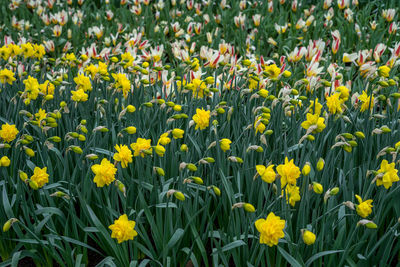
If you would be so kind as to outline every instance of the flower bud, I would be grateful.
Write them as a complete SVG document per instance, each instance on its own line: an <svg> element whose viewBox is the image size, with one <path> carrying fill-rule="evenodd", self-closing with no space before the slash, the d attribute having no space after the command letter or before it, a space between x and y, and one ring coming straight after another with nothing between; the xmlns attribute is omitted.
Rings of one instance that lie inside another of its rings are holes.
<svg viewBox="0 0 400 267"><path fill-rule="evenodd" d="M324 162L325 164L324 159L320 158L317 163L317 170L320 171L324 168Z"/></svg>
<svg viewBox="0 0 400 267"><path fill-rule="evenodd" d="M265 135L269 136L267 135L272 135L273 134L273 130L267 130L265 133Z"/></svg>
<svg viewBox="0 0 400 267"><path fill-rule="evenodd" d="M175 198L176 198L181 201L184 201L185 199L185 197L183 193L179 191L175 191L174 194Z"/></svg>
<svg viewBox="0 0 400 267"><path fill-rule="evenodd" d="M33 190L37 190L39 188L37 183L35 181L31 180L29 180L29 185Z"/></svg>
<svg viewBox="0 0 400 267"><path fill-rule="evenodd" d="M197 171L197 168L194 164L190 163L186 165L188 166L187 167L189 170L195 172L193 171Z"/></svg>
<svg viewBox="0 0 400 267"><path fill-rule="evenodd" d="M19 171L19 176L21 180L25 182L28 178L28 175L24 172L20 170Z"/></svg>
<svg viewBox="0 0 400 267"><path fill-rule="evenodd" d="M204 183L202 179L203 178L197 177L191 177L196 184L202 185Z"/></svg>
<svg viewBox="0 0 400 267"><path fill-rule="evenodd" d="M31 149L29 148L25 148L25 152L27 156L28 155L30 157L34 157L35 156L35 152Z"/></svg>
<svg viewBox="0 0 400 267"><path fill-rule="evenodd" d="M155 167L156 173L160 176L165 176L165 171L160 167Z"/></svg>
<svg viewBox="0 0 400 267"><path fill-rule="evenodd" d="M314 233L310 231L306 230L302 230L302 238L305 244L307 245L311 245L315 243L316 237Z"/></svg>
<svg viewBox="0 0 400 267"><path fill-rule="evenodd" d="M126 108L126 110L130 113L132 113L136 111L136 108L132 105L128 105Z"/></svg>
<svg viewBox="0 0 400 267"><path fill-rule="evenodd" d="M180 151L185 152L189 151L188 150L188 146L186 144L182 144L180 148Z"/></svg>
<svg viewBox="0 0 400 267"><path fill-rule="evenodd" d="M58 136L53 136L51 137L50 137L47 139L53 142L57 142L55 143L61 142L61 138Z"/></svg>
<svg viewBox="0 0 400 267"><path fill-rule="evenodd" d="M219 188L215 186L212 186L212 188L214 192L217 196L220 196L221 194L221 192Z"/></svg>
<svg viewBox="0 0 400 267"><path fill-rule="evenodd" d="M255 208L252 204L248 203L245 203L243 206L244 210L250 213L254 213L255 212Z"/></svg>
<svg viewBox="0 0 400 267"><path fill-rule="evenodd" d="M124 129L128 134L135 134L136 132L136 127L130 126Z"/></svg>
<svg viewBox="0 0 400 267"><path fill-rule="evenodd" d="M317 194L322 194L323 192L323 186L319 183L313 182L313 191Z"/></svg>
<svg viewBox="0 0 400 267"><path fill-rule="evenodd" d="M67 147L70 149L74 152L78 154L82 154L83 153L82 149L78 146L70 145L72 146Z"/></svg>
<svg viewBox="0 0 400 267"><path fill-rule="evenodd" d="M330 190L330 195L333 196L339 193L339 187L335 187Z"/></svg>
<svg viewBox="0 0 400 267"><path fill-rule="evenodd" d="M311 171L311 167L309 163L308 162L303 166L302 170L302 174L305 176L309 175L310 171Z"/></svg>
<svg viewBox="0 0 400 267"><path fill-rule="evenodd" d="M12 218L8 220L6 221L8 222L4 223L3 228L3 232L5 232L9 231L10 227L11 229L12 224L16 223L14 222L19 222L19 220L15 218Z"/></svg>
<svg viewBox="0 0 400 267"><path fill-rule="evenodd" d="M359 139L364 139L365 137L364 133L360 131L358 131L354 133L356 137L361 138Z"/></svg>
<svg viewBox="0 0 400 267"><path fill-rule="evenodd" d="M6 167L10 166L10 162L11 162L9 158L7 156L3 156L0 160L0 167Z"/></svg>
<svg viewBox="0 0 400 267"><path fill-rule="evenodd" d="M204 160L209 163L214 163L215 161L215 159L211 157L205 157Z"/></svg>

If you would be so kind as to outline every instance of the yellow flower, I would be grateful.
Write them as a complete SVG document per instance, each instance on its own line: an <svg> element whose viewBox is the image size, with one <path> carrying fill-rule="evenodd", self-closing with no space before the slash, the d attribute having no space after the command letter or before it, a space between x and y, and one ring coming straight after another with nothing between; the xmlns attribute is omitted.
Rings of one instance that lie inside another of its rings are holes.
<svg viewBox="0 0 400 267"><path fill-rule="evenodd" d="M171 141L172 140L168 137L169 133L167 132L165 133L163 133L160 137L157 143L157 145L160 144L165 146L166 145L170 143Z"/></svg>
<svg viewBox="0 0 400 267"><path fill-rule="evenodd" d="M345 86L340 86L335 89L337 90L335 91L340 92L340 97L343 101L344 102L348 100L350 94L350 90Z"/></svg>
<svg viewBox="0 0 400 267"><path fill-rule="evenodd" d="M293 207L294 207L296 202L300 201L301 197L300 196L299 187L297 186L288 184L285 188L286 202L292 206ZM284 195L283 189L282 191L282 195Z"/></svg>
<svg viewBox="0 0 400 267"><path fill-rule="evenodd" d="M36 114L35 112L35 117L39 127L44 127L42 126L46 124L46 121L42 121L47 117L47 115L46 111L40 108L38 112Z"/></svg>
<svg viewBox="0 0 400 267"><path fill-rule="evenodd" d="M306 245L310 245L314 244L316 239L316 235L313 232L306 230L302 233L302 236L303 240Z"/></svg>
<svg viewBox="0 0 400 267"><path fill-rule="evenodd" d="M387 78L388 76L389 78L389 73L391 70L388 66L384 65L382 67L381 65L378 69L378 72L379 76Z"/></svg>
<svg viewBox="0 0 400 267"><path fill-rule="evenodd" d="M100 61L98 65L98 72L103 76L108 76L109 72L108 74L107 66L108 68L107 64L104 63Z"/></svg>
<svg viewBox="0 0 400 267"><path fill-rule="evenodd" d="M386 189L390 188L391 187L393 182L395 182L399 181L398 170L393 167L395 167L395 163L394 162L389 164L387 160L383 160L381 163L380 168L378 171L378 177L376 181L377 186L383 185Z"/></svg>
<svg viewBox="0 0 400 267"><path fill-rule="evenodd" d="M332 95L327 97L327 105L328 109L331 114L342 113L343 111L341 107L342 101L340 98L340 93L336 93Z"/></svg>
<svg viewBox="0 0 400 267"><path fill-rule="evenodd" d="M151 144L151 139L147 139L139 138L136 141L136 143L132 143L131 146L131 147L134 151L134 155L135 157L140 155L140 156L144 158L145 154L144 151L147 150L152 151Z"/></svg>
<svg viewBox="0 0 400 267"><path fill-rule="evenodd" d="M293 159L290 160L290 163L287 157L285 157L285 164L278 165L277 167L277 171L278 173L281 177L281 186L283 187L288 183L291 185L296 185L296 181L299 176L300 176L300 169L293 163Z"/></svg>
<svg viewBox="0 0 400 267"><path fill-rule="evenodd" d="M302 121L301 127L307 130L312 126L316 126L316 128L311 132L314 133L318 133L322 131L326 126L324 123L325 118L319 117L319 114L317 114L307 113L306 116L307 120L303 122Z"/></svg>
<svg viewBox="0 0 400 267"><path fill-rule="evenodd" d="M372 95L372 100L370 95L369 97L364 89L363 94L358 97L358 98L362 103L360 110L362 112L363 112L369 108L370 108L371 111L374 105L374 98Z"/></svg>
<svg viewBox="0 0 400 267"><path fill-rule="evenodd" d="M113 73L112 76L114 79L115 81L114 86L119 92L122 88L123 95L126 99L131 88L131 84L129 79L127 78L125 74L121 73L116 73L118 74Z"/></svg>
<svg viewBox="0 0 400 267"><path fill-rule="evenodd" d="M117 171L115 167L110 161L105 158L101 161L101 164L96 164L91 167L91 169L95 175L94 180L92 180L96 183L97 187L103 187L104 185L108 185L115 180L115 175Z"/></svg>
<svg viewBox="0 0 400 267"><path fill-rule="evenodd" d="M221 140L220 141L220 147L224 152L230 149L230 144L232 143L231 140L230 140L226 138L225 138Z"/></svg>
<svg viewBox="0 0 400 267"><path fill-rule="evenodd" d="M134 229L136 223L133 221L128 220L128 218L126 214L122 214L117 220L114 220L114 224L110 225L109 228L112 232L111 236L112 238L116 238L118 241L118 243L122 243L123 241L132 240L136 235L137 237L137 233Z"/></svg>
<svg viewBox="0 0 400 267"><path fill-rule="evenodd" d="M98 68L93 64L89 64L91 65L86 66L84 70L86 74L90 74L90 75L92 79L93 80L95 76L98 72Z"/></svg>
<svg viewBox="0 0 400 267"><path fill-rule="evenodd" d="M355 196L359 203L360 204L356 205L356 210L357 214L363 218L365 218L371 214L373 205L370 204L374 201L371 199L363 201L361 197L360 196L356 194Z"/></svg>
<svg viewBox="0 0 400 267"><path fill-rule="evenodd" d="M82 89L84 92L93 90L92 89L92 86L90 80L90 78L82 74L79 74L78 76L74 78L74 81L77 85L77 90L78 90Z"/></svg>
<svg viewBox="0 0 400 267"><path fill-rule="evenodd" d="M204 97L205 93L205 90L207 87L206 83L199 79L195 78L196 79L193 79L191 83L193 84L193 88L192 89L193 93L193 97L201 98Z"/></svg>
<svg viewBox="0 0 400 267"><path fill-rule="evenodd" d="M48 176L49 178L49 174L47 174L47 167L42 168L36 167L34 169L34 173L31 177L30 180L36 183L37 187L40 188L44 186L44 184L48 183L49 181Z"/></svg>
<svg viewBox="0 0 400 267"><path fill-rule="evenodd" d="M47 79L44 83L39 85L40 92L44 95L46 96L49 95L54 95L54 93L55 87L53 83L50 83Z"/></svg>
<svg viewBox="0 0 400 267"><path fill-rule="evenodd" d="M310 101L309 112L309 113L316 114L320 115L321 113L322 108L322 104L319 103L318 101L319 101L317 97L314 101ZM313 108L315 104L315 112Z"/></svg>
<svg viewBox="0 0 400 267"><path fill-rule="evenodd" d="M28 78L22 82L25 84L25 92L27 96L27 98L34 100L38 97L39 89L39 84L36 78L34 78L30 76L28 76Z"/></svg>
<svg viewBox="0 0 400 267"><path fill-rule="evenodd" d="M114 154L113 159L121 163L122 168L125 168L129 165L127 164L132 162L132 153L128 146L124 145L115 145L115 149L119 152Z"/></svg>
<svg viewBox="0 0 400 267"><path fill-rule="evenodd" d="M276 174L273 168L274 166L273 164L266 167L263 165L257 165L256 168L257 172L261 177L264 182L271 183L275 181L276 175Z"/></svg>
<svg viewBox="0 0 400 267"><path fill-rule="evenodd" d="M264 71L267 73L268 77L274 79L278 77L280 73L280 68L278 68L276 64L271 64L273 65L266 66L264 67Z"/></svg>
<svg viewBox="0 0 400 267"><path fill-rule="evenodd" d="M184 130L177 128L176 128L172 130L172 134L174 139L176 139L183 138Z"/></svg>
<svg viewBox="0 0 400 267"><path fill-rule="evenodd" d="M16 80L16 78L14 78L15 73L7 69L2 69L4 70L0 70L0 83L4 84L6 83L10 83L8 84L12 85L12 82Z"/></svg>
<svg viewBox="0 0 400 267"><path fill-rule="evenodd" d="M195 129L196 131L199 127L201 131L209 126L210 115L210 111L209 110L207 111L202 108L203 109L196 109L196 113L192 118L196 124Z"/></svg>
<svg viewBox="0 0 400 267"><path fill-rule="evenodd" d="M21 44L21 48L25 58L27 58L33 56L35 52L34 48L31 43L27 42L29 43Z"/></svg>
<svg viewBox="0 0 400 267"><path fill-rule="evenodd" d="M255 134L259 133L258 132L262 133L264 132L266 128L265 124L261 122L261 116L259 116L258 118L257 116L255 123L254 122L254 127L256 130Z"/></svg>
<svg viewBox="0 0 400 267"><path fill-rule="evenodd" d="M0 138L4 141L8 143L13 141L16 137L19 132L15 125L10 125L7 123L1 126L0 134Z"/></svg>
<svg viewBox="0 0 400 267"><path fill-rule="evenodd" d="M258 219L255 223L256 228L260 233L260 243L262 244L266 244L271 247L278 244L279 240L279 239L284 237L284 233L283 230L285 226L285 220L281 220L279 216L277 216L272 212L270 212L267 217L266 219Z"/></svg>
<svg viewBox="0 0 400 267"><path fill-rule="evenodd" d="M269 91L265 89L261 89L258 91L258 95L259 95L264 98L266 98L268 96L269 92Z"/></svg>
<svg viewBox="0 0 400 267"><path fill-rule="evenodd" d="M88 100L88 94L85 93L83 89L80 89L76 91L71 91L71 95L72 93L71 99L76 102L84 102Z"/></svg>

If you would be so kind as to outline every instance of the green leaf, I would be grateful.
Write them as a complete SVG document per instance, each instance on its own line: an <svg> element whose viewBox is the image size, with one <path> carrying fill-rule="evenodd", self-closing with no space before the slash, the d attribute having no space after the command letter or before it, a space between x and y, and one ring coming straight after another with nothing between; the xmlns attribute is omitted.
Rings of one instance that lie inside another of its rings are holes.
<svg viewBox="0 0 400 267"><path fill-rule="evenodd" d="M238 247L246 245L246 243L242 240L238 240L234 241L228 244L223 247L222 247L220 252L225 252L233 249ZM210 255L212 255L218 252L218 250L216 250Z"/></svg>
<svg viewBox="0 0 400 267"><path fill-rule="evenodd" d="M182 237L185 231L181 228L178 228L168 242L167 247L169 249L171 249Z"/></svg>
<svg viewBox="0 0 400 267"><path fill-rule="evenodd" d="M331 251L326 251L320 252L314 255L307 260L305 264L306 266L310 266L311 264L312 263L317 259L324 256L337 253L341 253L345 251L343 250L329 250Z"/></svg>
<svg viewBox="0 0 400 267"><path fill-rule="evenodd" d="M281 254L292 267L302 267L302 264L301 264L287 252L282 248L278 246L278 249Z"/></svg>

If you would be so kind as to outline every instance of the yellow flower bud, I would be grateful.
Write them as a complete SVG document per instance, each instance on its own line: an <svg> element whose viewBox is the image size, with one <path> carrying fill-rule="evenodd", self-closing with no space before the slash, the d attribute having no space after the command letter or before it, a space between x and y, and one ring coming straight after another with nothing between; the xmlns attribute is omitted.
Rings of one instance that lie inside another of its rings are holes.
<svg viewBox="0 0 400 267"><path fill-rule="evenodd" d="M273 130L267 130L265 133L265 135L269 136L267 135L272 135L273 134Z"/></svg>
<svg viewBox="0 0 400 267"><path fill-rule="evenodd" d="M126 108L126 110L130 113L132 113L136 111L136 108L132 105L128 105Z"/></svg>
<svg viewBox="0 0 400 267"><path fill-rule="evenodd" d="M86 138L84 135L80 134L79 133L78 140L83 142L84 140L85 142Z"/></svg>
<svg viewBox="0 0 400 267"><path fill-rule="evenodd" d="M204 160L209 163L214 163L215 161L215 159L211 157L205 157Z"/></svg>
<svg viewBox="0 0 400 267"><path fill-rule="evenodd" d="M212 186L212 188L214 192L217 196L220 196L221 194L221 192L219 188L215 186Z"/></svg>
<svg viewBox="0 0 400 267"><path fill-rule="evenodd" d="M194 164L190 163L186 165L188 166L187 167L189 170L195 172L193 171L197 171L197 168Z"/></svg>
<svg viewBox="0 0 400 267"><path fill-rule="evenodd" d="M19 220L15 218L12 218L8 220L6 221L8 222L4 223L3 228L3 232L5 232L9 231L10 227L11 229L12 224L16 223L14 222L19 222Z"/></svg>
<svg viewBox="0 0 400 267"><path fill-rule="evenodd" d="M69 147L72 151L78 154L82 154L83 153L82 149L78 146L75 146L73 145Z"/></svg>
<svg viewBox="0 0 400 267"><path fill-rule="evenodd" d="M3 156L0 160L0 166L2 167L6 167L10 166L10 160L7 156Z"/></svg>
<svg viewBox="0 0 400 267"><path fill-rule="evenodd" d="M252 204L248 203L245 203L243 206L244 210L250 213L254 213L255 212L255 208Z"/></svg>
<svg viewBox="0 0 400 267"><path fill-rule="evenodd" d="M202 179L203 178L197 177L191 177L196 184L202 185L204 183Z"/></svg>
<svg viewBox="0 0 400 267"><path fill-rule="evenodd" d="M324 159L320 158L317 163L317 170L320 171L324 168L324 162L325 164Z"/></svg>
<svg viewBox="0 0 400 267"><path fill-rule="evenodd" d="M33 190L37 190L39 188L37 183L35 181L31 180L29 180L29 185Z"/></svg>
<svg viewBox="0 0 400 267"><path fill-rule="evenodd" d="M360 131L358 131L354 133L356 137L361 138L359 139L364 139L365 137L364 133Z"/></svg>
<svg viewBox="0 0 400 267"><path fill-rule="evenodd" d="M136 132L136 127L132 126L130 126L124 129L128 134L135 134Z"/></svg>
<svg viewBox="0 0 400 267"><path fill-rule="evenodd" d="M319 183L313 182L313 191L317 194L322 194L323 192L323 186Z"/></svg>
<svg viewBox="0 0 400 267"><path fill-rule="evenodd" d="M183 193L179 191L175 191L174 194L175 198L176 198L181 201L184 201L185 199L185 197Z"/></svg>
<svg viewBox="0 0 400 267"><path fill-rule="evenodd" d="M285 78L287 78L291 76L293 74L289 71L285 70L282 74Z"/></svg>
<svg viewBox="0 0 400 267"><path fill-rule="evenodd" d="M330 195L333 196L339 193L339 187L335 187L330 190Z"/></svg>
<svg viewBox="0 0 400 267"><path fill-rule="evenodd" d="M31 149L29 148L25 148L25 153L30 157L34 157L35 156L35 152Z"/></svg>
<svg viewBox="0 0 400 267"><path fill-rule="evenodd" d="M158 156L163 157L165 153L166 149L162 146L160 145L158 145L154 147L154 149Z"/></svg>
<svg viewBox="0 0 400 267"><path fill-rule="evenodd" d="M303 166L302 170L302 174L305 176L309 175L310 171L311 171L311 167L309 163L308 162Z"/></svg>
<svg viewBox="0 0 400 267"><path fill-rule="evenodd" d="M314 244L316 239L316 235L310 231L306 230L303 230L302 232L302 236L303 240L306 245L310 245Z"/></svg>
<svg viewBox="0 0 400 267"><path fill-rule="evenodd" d="M61 142L61 138L58 136L51 136L53 137L49 137L49 140L53 142L57 142L55 143Z"/></svg>
<svg viewBox="0 0 400 267"><path fill-rule="evenodd" d="M28 175L24 172L20 170L19 171L19 176L21 180L25 182L28 178Z"/></svg>
<svg viewBox="0 0 400 267"><path fill-rule="evenodd" d="M160 176L165 176L165 171L161 168L159 167L155 167L156 173Z"/></svg>
<svg viewBox="0 0 400 267"><path fill-rule="evenodd" d="M185 152L189 151L188 150L188 146L186 144L182 144L180 148L180 151Z"/></svg>

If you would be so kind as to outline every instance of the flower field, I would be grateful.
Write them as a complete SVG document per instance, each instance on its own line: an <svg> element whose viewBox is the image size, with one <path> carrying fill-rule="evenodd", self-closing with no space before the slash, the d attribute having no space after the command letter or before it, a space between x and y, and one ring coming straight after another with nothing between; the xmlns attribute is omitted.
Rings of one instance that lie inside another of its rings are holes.
<svg viewBox="0 0 400 267"><path fill-rule="evenodd" d="M400 266L400 186L398 170L400 157L400 37L399 2L395 0L303 0L234 1L188 0L0 0L0 208L0 266L324 266Z"/></svg>

